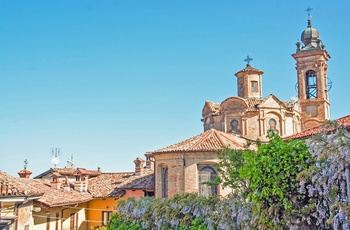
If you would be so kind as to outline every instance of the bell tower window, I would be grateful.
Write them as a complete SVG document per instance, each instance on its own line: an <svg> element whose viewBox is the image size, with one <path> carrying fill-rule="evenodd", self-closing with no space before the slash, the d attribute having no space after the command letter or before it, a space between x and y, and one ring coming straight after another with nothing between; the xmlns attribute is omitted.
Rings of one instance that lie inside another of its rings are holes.
<svg viewBox="0 0 350 230"><path fill-rule="evenodd" d="M317 80L315 71L311 70L309 70L306 74L306 93L307 99L310 99L317 98Z"/></svg>

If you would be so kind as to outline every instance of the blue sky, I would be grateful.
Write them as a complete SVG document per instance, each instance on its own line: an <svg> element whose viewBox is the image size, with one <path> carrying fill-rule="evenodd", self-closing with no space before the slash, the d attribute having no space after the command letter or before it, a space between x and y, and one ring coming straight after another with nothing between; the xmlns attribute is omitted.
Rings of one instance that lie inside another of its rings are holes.
<svg viewBox="0 0 350 230"><path fill-rule="evenodd" d="M296 95L295 87L296 79L295 62L291 55L296 49L295 43L307 24L307 7L312 6L312 26L319 30L321 38L331 56L328 75L334 84L329 94L331 106L331 118L335 119L350 114L348 61L350 35L349 0L335 1L298 0L292 1L252 1L166 0L157 1L131 0L118 1L62 0L58 1L36 0L30 1L0 0L0 169L13 175L23 168L24 158L29 160L28 169L32 171L34 176L52 167L51 147L61 147L61 162L57 167L64 167L68 158L73 154L76 166L91 169L101 168L103 172L130 171L134 170L133 160L145 153L179 142L202 132L201 113L205 100L221 102L228 97L237 95L235 73L245 67L244 59L248 54L254 59L251 63L253 67L263 70L263 97L273 93L282 100L287 100Z"/></svg>

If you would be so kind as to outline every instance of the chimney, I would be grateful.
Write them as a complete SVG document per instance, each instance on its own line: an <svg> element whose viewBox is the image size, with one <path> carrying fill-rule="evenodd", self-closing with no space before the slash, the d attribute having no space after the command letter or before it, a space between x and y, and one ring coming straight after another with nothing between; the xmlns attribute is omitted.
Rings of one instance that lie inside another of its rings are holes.
<svg viewBox="0 0 350 230"><path fill-rule="evenodd" d="M86 174L83 178L82 184L83 182L82 186L83 192L87 192L88 188L88 180L89 176L87 175Z"/></svg>
<svg viewBox="0 0 350 230"><path fill-rule="evenodd" d="M63 185L63 190L66 192L70 192L70 184L68 182L68 176L66 176L65 181Z"/></svg>
<svg viewBox="0 0 350 230"><path fill-rule="evenodd" d="M28 161L26 158L24 161L25 165L24 163L24 169L19 172L18 173L21 179L22 178L29 178L32 173L31 171L27 170L28 162Z"/></svg>
<svg viewBox="0 0 350 230"><path fill-rule="evenodd" d="M32 173L32 172L26 169L21 170L19 173L18 171L18 175L21 177L19 178L29 178Z"/></svg>
<svg viewBox="0 0 350 230"><path fill-rule="evenodd" d="M144 171L144 163L145 161L141 158L138 157L135 161L134 159L135 167L135 174L138 176L142 175Z"/></svg>
<svg viewBox="0 0 350 230"><path fill-rule="evenodd" d="M153 170L154 168L154 158L152 156L152 152L147 152L145 153L146 161L146 170Z"/></svg>
<svg viewBox="0 0 350 230"><path fill-rule="evenodd" d="M51 187L58 190L61 189L61 181L60 183L59 178L61 175L59 173L55 172L50 176L51 178L51 182L50 180Z"/></svg>
<svg viewBox="0 0 350 230"><path fill-rule="evenodd" d="M2 182L1 185L1 195L4 196L6 195L7 191L7 186L6 182Z"/></svg>

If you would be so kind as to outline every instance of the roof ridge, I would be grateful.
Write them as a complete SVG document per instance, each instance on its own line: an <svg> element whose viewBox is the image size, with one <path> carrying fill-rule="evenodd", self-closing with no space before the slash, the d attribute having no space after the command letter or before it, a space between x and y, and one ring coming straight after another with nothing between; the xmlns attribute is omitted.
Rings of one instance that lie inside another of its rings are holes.
<svg viewBox="0 0 350 230"><path fill-rule="evenodd" d="M209 136L214 134L214 135L218 140L221 144L221 140L217 138L216 131L215 129L211 129L207 131L203 133L202 132L202 137L195 143L190 147L195 148L196 148L196 147L201 145L201 144L205 142L205 141Z"/></svg>

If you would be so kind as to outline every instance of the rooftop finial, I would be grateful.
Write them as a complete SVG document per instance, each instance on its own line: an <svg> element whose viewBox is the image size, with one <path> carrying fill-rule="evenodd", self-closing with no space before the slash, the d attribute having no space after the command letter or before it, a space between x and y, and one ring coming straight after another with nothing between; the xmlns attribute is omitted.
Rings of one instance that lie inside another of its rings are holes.
<svg viewBox="0 0 350 230"><path fill-rule="evenodd" d="M308 13L308 28L311 28L311 13L309 13L313 10L309 5L305 11L309 12Z"/></svg>
<svg viewBox="0 0 350 230"><path fill-rule="evenodd" d="M247 63L247 67L249 64L249 63L253 60L248 54L245 60L244 58L245 63L246 61Z"/></svg>
<svg viewBox="0 0 350 230"><path fill-rule="evenodd" d="M28 165L28 160L26 158L24 161L25 165L24 163L24 169L26 169Z"/></svg>

